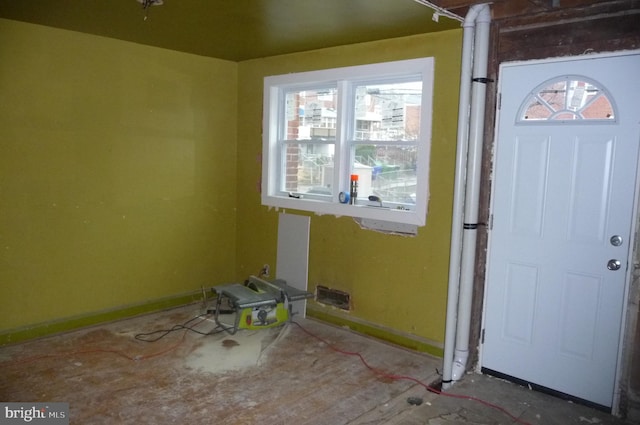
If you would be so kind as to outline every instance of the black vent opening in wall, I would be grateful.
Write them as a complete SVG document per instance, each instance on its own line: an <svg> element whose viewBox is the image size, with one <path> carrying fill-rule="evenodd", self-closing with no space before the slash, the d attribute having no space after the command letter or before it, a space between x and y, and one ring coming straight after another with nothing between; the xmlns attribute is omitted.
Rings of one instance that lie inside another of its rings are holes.
<svg viewBox="0 0 640 425"><path fill-rule="evenodd" d="M318 285L316 288L316 301L323 304L329 305L345 310L350 310L350 294L346 292L335 289L332 289L322 285Z"/></svg>

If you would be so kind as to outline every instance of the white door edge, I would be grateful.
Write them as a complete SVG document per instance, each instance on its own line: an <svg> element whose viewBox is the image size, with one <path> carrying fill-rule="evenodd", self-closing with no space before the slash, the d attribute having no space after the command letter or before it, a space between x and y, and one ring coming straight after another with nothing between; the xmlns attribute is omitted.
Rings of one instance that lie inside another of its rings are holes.
<svg viewBox="0 0 640 425"><path fill-rule="evenodd" d="M622 389L623 373L628 365L624 362L625 356L625 343L631 343L627 337L632 337L627 329L629 312L631 286L633 278L633 272L637 265L635 258L639 258L636 241L637 237L639 216L640 188L640 166L637 166L634 190L634 197L631 228L631 234L633 238L633 244L628 254L627 261L628 266L625 274L624 297L624 306L622 312L620 333L619 334L619 344L617 358L617 364L615 377L612 410L612 415L618 415L621 398ZM640 155L636 160L636 164L640 164ZM637 54L640 54L639 50Z"/></svg>

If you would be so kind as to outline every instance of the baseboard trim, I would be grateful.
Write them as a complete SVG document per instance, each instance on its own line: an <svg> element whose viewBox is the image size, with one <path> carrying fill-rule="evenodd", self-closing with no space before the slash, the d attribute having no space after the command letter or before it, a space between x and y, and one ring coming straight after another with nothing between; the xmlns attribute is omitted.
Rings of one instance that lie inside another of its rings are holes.
<svg viewBox="0 0 640 425"><path fill-rule="evenodd" d="M119 307L112 309L85 314L8 330L0 331L0 346L22 342L29 340L53 335L103 323L115 321L190 304L202 301L202 291L195 291L138 304ZM338 326L346 326L356 332L366 335L416 351L425 353L442 358L444 354L442 344L366 321L324 306L307 303L307 316Z"/></svg>
<svg viewBox="0 0 640 425"><path fill-rule="evenodd" d="M440 358L444 357L444 350L442 344L430 340L382 326L349 315L341 312L336 309L310 303L308 303L306 312L309 317L335 325L340 326L346 326L354 331L406 348L416 351L426 353Z"/></svg>
<svg viewBox="0 0 640 425"><path fill-rule="evenodd" d="M188 293L154 300L143 303L118 307L111 309L76 316L68 317L57 320L35 324L3 331L0 331L0 346L48 336L102 323L129 318L140 315L190 304L198 301L202 302L202 291L195 291Z"/></svg>

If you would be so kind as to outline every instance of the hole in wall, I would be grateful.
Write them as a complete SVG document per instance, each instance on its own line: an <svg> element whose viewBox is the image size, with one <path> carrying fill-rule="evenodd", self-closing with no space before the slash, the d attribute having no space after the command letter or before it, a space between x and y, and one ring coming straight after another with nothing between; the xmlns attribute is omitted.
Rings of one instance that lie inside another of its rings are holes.
<svg viewBox="0 0 640 425"><path fill-rule="evenodd" d="M319 285L316 288L316 301L323 304L329 305L348 311L350 310L350 294L346 292L339 290L329 288L325 286Z"/></svg>

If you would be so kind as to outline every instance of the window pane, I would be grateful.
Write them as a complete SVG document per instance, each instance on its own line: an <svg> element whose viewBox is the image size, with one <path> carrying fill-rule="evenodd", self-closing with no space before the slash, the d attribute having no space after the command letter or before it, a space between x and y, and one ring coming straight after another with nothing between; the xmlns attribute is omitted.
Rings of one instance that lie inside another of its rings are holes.
<svg viewBox="0 0 640 425"><path fill-rule="evenodd" d="M584 119L614 119L614 112L613 107L611 103L607 97L606 93L600 92L597 96L584 107L581 111Z"/></svg>
<svg viewBox="0 0 640 425"><path fill-rule="evenodd" d="M419 80L414 82L402 82L379 84L366 84L356 86L355 95L355 120L353 124L355 140L389 141L410 140L418 140L419 136L422 92L422 84Z"/></svg>
<svg viewBox="0 0 640 425"><path fill-rule="evenodd" d="M310 90L290 91L286 93L285 102L285 122L286 120L284 138L287 140L335 140L337 116L336 110L337 102L337 89L329 87Z"/></svg>
<svg viewBox="0 0 640 425"><path fill-rule="evenodd" d="M572 78L564 78L547 85L529 98L519 121L538 121L555 120L559 121L580 120L613 120L614 116L613 107L607 96L606 92L592 83Z"/></svg>
<svg viewBox="0 0 640 425"><path fill-rule="evenodd" d="M287 143L284 145L285 153L284 176L283 181L284 185L283 190L290 192L303 193L308 193L320 195L331 195L333 174L334 144L296 143Z"/></svg>
<svg viewBox="0 0 640 425"><path fill-rule="evenodd" d="M355 160L353 164L352 172L359 175L358 197L365 200L371 195L378 196L385 203L415 204L417 177L416 171L417 157L417 146L408 147L377 145L358 145L355 149Z"/></svg>

